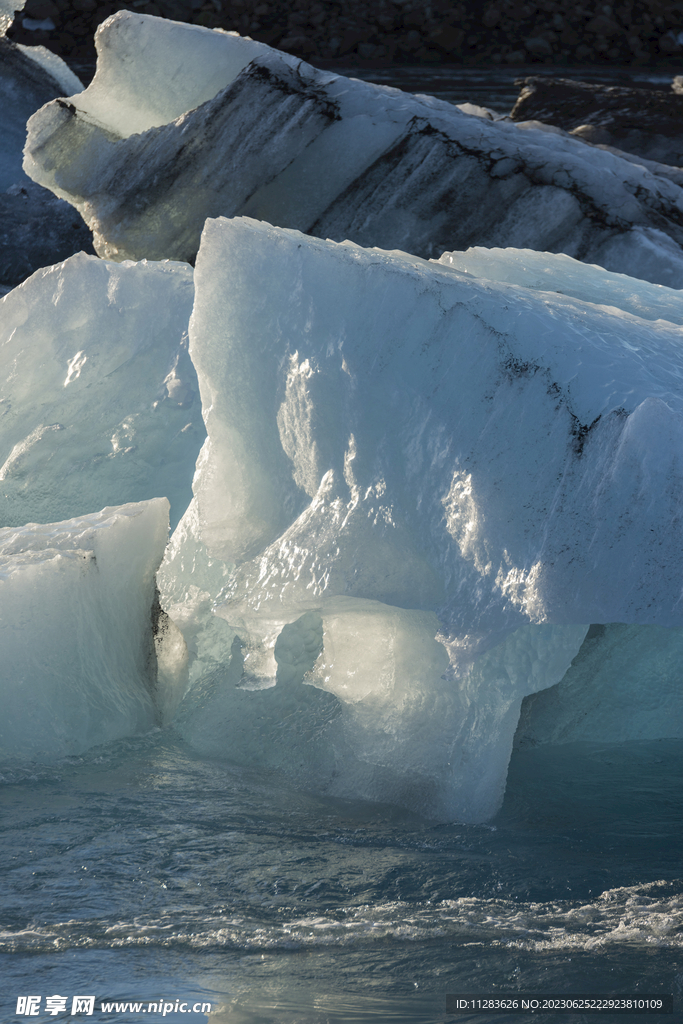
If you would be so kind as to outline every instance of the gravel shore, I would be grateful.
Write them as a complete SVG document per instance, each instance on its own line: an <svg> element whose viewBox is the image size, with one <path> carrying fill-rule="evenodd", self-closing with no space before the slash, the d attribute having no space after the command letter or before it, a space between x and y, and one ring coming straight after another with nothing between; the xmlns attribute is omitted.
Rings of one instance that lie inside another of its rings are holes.
<svg viewBox="0 0 683 1024"><path fill-rule="evenodd" d="M132 0L128 3L99 3L95 0L29 0L7 34L18 44L41 44L71 60L89 60L94 57L93 34L99 23L115 12L123 9L245 34L308 60L342 60L363 65L404 64L510 64L608 64L653 66L683 63L683 4L669 0L626 0L614 6L589 0L582 4L550 0L534 4L516 0L378 0L210 0Z"/></svg>

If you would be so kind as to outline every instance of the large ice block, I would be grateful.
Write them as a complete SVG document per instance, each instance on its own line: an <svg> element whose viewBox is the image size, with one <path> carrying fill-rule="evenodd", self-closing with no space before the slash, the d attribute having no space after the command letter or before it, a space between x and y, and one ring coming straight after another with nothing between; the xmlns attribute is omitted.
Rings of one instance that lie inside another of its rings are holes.
<svg viewBox="0 0 683 1024"><path fill-rule="evenodd" d="M274 766L332 793L393 800L436 817L483 820L499 805L522 698L562 681L592 622L680 626L683 371L680 358L683 297L675 291L582 265L566 257L515 252L447 254L442 262L317 239L245 218L207 221L195 269L196 299L190 326L190 353L196 365L208 436L197 463L193 501L176 532L160 574L162 601L187 643L186 690L175 721L182 734L202 751ZM305 625L311 643L292 644ZM282 651L291 649L290 670L284 673Z"/></svg>
<svg viewBox="0 0 683 1024"><path fill-rule="evenodd" d="M97 29L98 72L86 92L49 103L31 119L24 166L30 176L76 206L93 230L96 252L109 258L194 259L206 217L246 215L315 235L431 256L473 245L518 247L560 252L648 280L683 288L683 191L671 180L561 133L518 129L515 124L467 114L448 103L330 74L245 38L120 11Z"/></svg>

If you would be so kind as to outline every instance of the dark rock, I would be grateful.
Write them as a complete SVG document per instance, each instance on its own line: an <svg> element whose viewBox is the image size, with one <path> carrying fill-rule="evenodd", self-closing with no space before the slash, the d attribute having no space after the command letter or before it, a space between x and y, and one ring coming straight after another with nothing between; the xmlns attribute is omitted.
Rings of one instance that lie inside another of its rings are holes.
<svg viewBox="0 0 683 1024"><path fill-rule="evenodd" d="M430 42L437 46L446 53L458 53L462 45L464 38L464 33L462 29L457 26L451 25L443 25L430 34Z"/></svg>
<svg viewBox="0 0 683 1024"><path fill-rule="evenodd" d="M294 46L291 51L305 57L314 52L328 56L357 53L358 43L385 47L384 60L391 60L396 52L403 61L466 59L467 63L487 63L495 53L522 53L526 62L561 58L564 63L627 61L665 63L683 51L679 3L643 0L635 7L598 7L588 11L588 5L560 4L558 0L547 0L541 5L509 0L383 0L374 6L362 0L296 0L268 3L257 0L136 0L101 3L96 0L28 0L25 14L38 22L49 17L55 29L39 31L24 29L22 15L15 20L9 36L25 45L41 44L76 61L94 58L93 33L99 24L117 10L127 9L213 28L238 31L270 44L281 38L306 40L300 53ZM391 37L399 34L403 41L410 30L417 30L423 40L417 45L397 45ZM539 51L524 47L525 40L544 40ZM345 34L356 35L355 42L339 50Z"/></svg>
<svg viewBox="0 0 683 1024"><path fill-rule="evenodd" d="M310 37L299 33L287 36L280 41L280 48L287 52L292 52L309 56L316 52L316 45Z"/></svg>
<svg viewBox="0 0 683 1024"><path fill-rule="evenodd" d="M533 37L525 40L525 49L530 53L536 56L551 56L553 51L551 44L549 43L547 39L539 37Z"/></svg>
<svg viewBox="0 0 683 1024"><path fill-rule="evenodd" d="M599 15L588 22L585 29L591 34L611 38L619 35L623 33L622 27L615 21L611 18L603 15Z"/></svg>
<svg viewBox="0 0 683 1024"><path fill-rule="evenodd" d="M599 142L660 163L683 166L683 96L671 91L605 86L548 77L533 76L518 81L521 91L510 116L516 121L535 120L555 125L571 133L582 128L580 134L589 141ZM596 137L584 129L589 125Z"/></svg>

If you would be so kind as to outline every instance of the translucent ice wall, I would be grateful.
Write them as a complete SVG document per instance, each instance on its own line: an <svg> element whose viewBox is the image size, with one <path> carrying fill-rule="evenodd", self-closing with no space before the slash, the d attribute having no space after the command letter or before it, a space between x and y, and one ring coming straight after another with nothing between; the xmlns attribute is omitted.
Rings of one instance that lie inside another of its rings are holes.
<svg viewBox="0 0 683 1024"><path fill-rule="evenodd" d="M522 698L560 682L579 651L589 622L680 625L681 531L678 508L683 463L681 341L682 299L669 290L598 271L552 255L546 258L550 286L523 253L494 254L489 268L479 252L458 266L320 240L244 218L207 222L198 258L189 350L197 370L208 437L196 466L194 500L174 536L160 576L164 605L185 638L189 656L176 726L201 751L274 766L330 792L396 801L434 816L482 820L499 804ZM515 283L501 279L506 258Z"/></svg>
<svg viewBox="0 0 683 1024"><path fill-rule="evenodd" d="M616 624L593 625L571 667L557 686L525 699L515 741L518 746L583 742L616 742L683 737L683 630L651 625Z"/></svg>
<svg viewBox="0 0 683 1024"><path fill-rule="evenodd" d="M316 235L432 256L473 245L504 246L561 252L623 273L683 288L683 191L671 180L565 134L531 129L470 115L442 101L418 97L323 72L251 40L121 11L97 29L98 73L86 92L48 104L31 119L24 167L34 179L75 205L92 229L98 254L111 258L194 259L206 217L246 215Z"/></svg>
<svg viewBox="0 0 683 1024"><path fill-rule="evenodd" d="M78 753L96 744L151 728L157 719L154 697L156 674L152 619L155 593L155 573L163 554L168 528L168 503L164 498L104 510L99 513L49 525L0 529L0 691L3 711L0 722L0 757L34 760Z"/></svg>
<svg viewBox="0 0 683 1024"><path fill-rule="evenodd" d="M267 45L229 33L208 30L200 26L182 24L159 18L123 11L99 25L95 37L97 53L97 71L89 86L76 97L69 98L77 104L77 110L106 128L107 132L122 138L171 122L209 100L231 83L251 60L270 51Z"/></svg>
<svg viewBox="0 0 683 1024"><path fill-rule="evenodd" d="M194 294L191 268L180 264L111 264L81 253L58 265L40 270L0 302L0 526L19 525L30 521L52 522L117 504L164 496L171 500L173 523L181 517L191 497L190 486L196 457L205 436L195 372L187 353L187 327Z"/></svg>

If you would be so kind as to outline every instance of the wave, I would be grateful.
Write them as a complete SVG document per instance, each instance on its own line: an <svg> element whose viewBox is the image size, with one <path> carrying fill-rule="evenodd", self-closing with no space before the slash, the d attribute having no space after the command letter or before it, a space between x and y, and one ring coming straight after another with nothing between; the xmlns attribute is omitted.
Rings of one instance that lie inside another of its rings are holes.
<svg viewBox="0 0 683 1024"><path fill-rule="evenodd" d="M597 951L612 946L637 946L683 949L683 881L650 883L610 889L591 901L516 902L511 900L465 897L451 900L411 902L397 901L333 908L314 915L296 916L294 908L280 907L275 921L234 914L219 906L211 916L187 908L155 916L137 916L129 920L72 920L11 931L0 931L0 952L44 952L80 948L113 949L143 947L238 950L247 952L304 949L314 947L361 947L381 941L406 942L442 940L470 945L503 945L533 952L571 950Z"/></svg>

